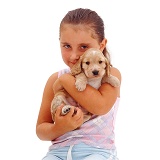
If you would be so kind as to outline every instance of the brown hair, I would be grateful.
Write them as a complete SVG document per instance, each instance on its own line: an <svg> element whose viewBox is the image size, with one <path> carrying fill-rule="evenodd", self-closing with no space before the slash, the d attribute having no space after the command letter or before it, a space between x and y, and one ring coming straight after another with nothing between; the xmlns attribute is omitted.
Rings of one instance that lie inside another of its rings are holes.
<svg viewBox="0 0 160 160"><path fill-rule="evenodd" d="M62 20L60 24L60 32L64 24L71 24L75 25L82 24L86 25L92 29L93 31L94 37L96 37L99 43L105 38L104 27L104 23L102 19L96 12L89 9L78 8L73 10L72 10L67 13ZM109 60L110 63L110 55L106 48L106 46L103 51L103 53ZM112 66L111 63L110 65Z"/></svg>

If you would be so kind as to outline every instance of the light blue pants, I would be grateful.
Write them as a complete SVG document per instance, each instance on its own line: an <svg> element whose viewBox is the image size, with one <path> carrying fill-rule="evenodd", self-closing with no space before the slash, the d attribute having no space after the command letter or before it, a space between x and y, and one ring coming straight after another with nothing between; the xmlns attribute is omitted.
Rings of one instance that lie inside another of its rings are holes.
<svg viewBox="0 0 160 160"><path fill-rule="evenodd" d="M72 146L68 146L61 148L50 150L47 154L42 160L118 160L116 153L116 150L109 150L98 148L92 147L87 145L83 143Z"/></svg>

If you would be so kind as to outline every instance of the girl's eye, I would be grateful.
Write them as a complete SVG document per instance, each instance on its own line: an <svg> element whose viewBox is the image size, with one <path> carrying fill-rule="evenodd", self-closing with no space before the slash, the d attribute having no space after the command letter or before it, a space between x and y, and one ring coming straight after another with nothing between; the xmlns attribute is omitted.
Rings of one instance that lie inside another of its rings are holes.
<svg viewBox="0 0 160 160"><path fill-rule="evenodd" d="M80 49L83 51L84 51L89 47L85 45L81 46L80 45Z"/></svg>
<svg viewBox="0 0 160 160"><path fill-rule="evenodd" d="M99 64L103 63L101 62L103 61L99 61Z"/></svg>
<svg viewBox="0 0 160 160"><path fill-rule="evenodd" d="M63 47L67 49L72 47L69 45L64 45Z"/></svg>
<svg viewBox="0 0 160 160"><path fill-rule="evenodd" d="M87 61L86 64L89 65L91 63Z"/></svg>
<svg viewBox="0 0 160 160"><path fill-rule="evenodd" d="M86 49L88 47L86 46L81 46L81 48Z"/></svg>

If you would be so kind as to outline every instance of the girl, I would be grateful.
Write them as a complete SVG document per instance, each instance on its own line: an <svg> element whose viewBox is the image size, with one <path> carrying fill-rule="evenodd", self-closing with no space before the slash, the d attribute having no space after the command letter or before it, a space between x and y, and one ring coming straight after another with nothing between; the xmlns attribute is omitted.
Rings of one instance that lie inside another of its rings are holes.
<svg viewBox="0 0 160 160"><path fill-rule="evenodd" d="M51 75L48 80L45 87L36 127L36 132L39 139L44 140L51 141L52 143L47 154L42 160L91 160L117 160L116 149L114 136L114 125L116 113L120 97L120 87L114 88L109 84L105 83L97 90L88 85L83 92L79 92L75 87L75 78L69 74L71 68L78 60L81 55L89 48L95 48L100 49L109 59L109 54L106 48L107 40L104 34L104 23L100 16L94 11L87 9L78 8L67 13L60 23L60 45L63 62L70 68L62 70ZM50 113L51 102L54 96L53 87L54 81L58 81L73 98L82 106L94 115L91 119L83 124L83 113L81 109L77 109L77 113L73 116L74 110L74 106L67 115L63 116L60 115L62 106L59 106L55 116L55 122L52 121L51 112ZM118 69L114 68L111 64L110 70L112 75L116 76L121 82L121 75Z"/></svg>

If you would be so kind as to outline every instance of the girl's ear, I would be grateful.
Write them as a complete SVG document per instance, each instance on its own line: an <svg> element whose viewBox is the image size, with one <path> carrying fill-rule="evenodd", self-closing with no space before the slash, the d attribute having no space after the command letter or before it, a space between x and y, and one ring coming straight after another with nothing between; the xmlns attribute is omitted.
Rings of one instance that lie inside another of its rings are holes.
<svg viewBox="0 0 160 160"><path fill-rule="evenodd" d="M82 56L81 56L74 66L71 68L71 74L74 76L82 72L81 64L82 60Z"/></svg>
<svg viewBox="0 0 160 160"><path fill-rule="evenodd" d="M105 37L100 44L100 49L103 53L104 48L105 48L107 43L107 39Z"/></svg>

